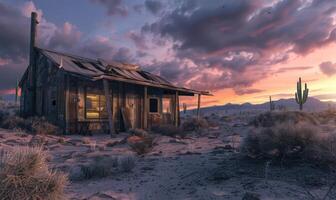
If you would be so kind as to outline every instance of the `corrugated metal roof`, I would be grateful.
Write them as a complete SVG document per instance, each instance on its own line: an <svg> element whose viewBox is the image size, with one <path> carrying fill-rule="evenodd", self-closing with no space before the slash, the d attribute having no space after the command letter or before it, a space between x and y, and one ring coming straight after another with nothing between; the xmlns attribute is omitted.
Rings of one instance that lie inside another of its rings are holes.
<svg viewBox="0 0 336 200"><path fill-rule="evenodd" d="M77 74L93 80L107 79L131 83L175 90L187 93L196 94L210 95L209 92L193 90L181 87L177 87L168 81L161 77L142 70L139 66L135 65L112 61L109 62L104 60L98 59L96 60L68 54L53 51L44 49L39 49L40 52L56 63L59 67L68 72Z"/></svg>

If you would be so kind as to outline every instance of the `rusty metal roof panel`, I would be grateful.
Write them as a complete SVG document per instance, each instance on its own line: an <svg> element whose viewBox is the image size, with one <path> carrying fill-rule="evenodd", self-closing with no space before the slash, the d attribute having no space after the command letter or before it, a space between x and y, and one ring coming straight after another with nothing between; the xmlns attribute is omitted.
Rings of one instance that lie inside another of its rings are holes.
<svg viewBox="0 0 336 200"><path fill-rule="evenodd" d="M44 49L39 49L39 51L49 58L61 68L68 72L78 74L86 77L92 80L98 80L103 78L107 78L111 80L121 81L133 83L135 84L146 85L154 87L158 87L185 92L192 94L197 94L210 95L210 93L202 91L198 91L175 86L171 83L163 78L145 71L142 71L139 66L135 65L111 61L100 60L91 59L73 55L48 50Z"/></svg>

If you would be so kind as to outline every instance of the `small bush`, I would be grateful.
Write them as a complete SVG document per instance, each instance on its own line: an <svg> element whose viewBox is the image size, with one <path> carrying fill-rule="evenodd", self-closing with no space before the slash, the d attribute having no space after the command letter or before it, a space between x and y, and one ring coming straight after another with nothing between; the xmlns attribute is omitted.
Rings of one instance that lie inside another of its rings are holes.
<svg viewBox="0 0 336 200"><path fill-rule="evenodd" d="M83 144L90 144L91 142L90 138L86 137L83 137L81 140Z"/></svg>
<svg viewBox="0 0 336 200"><path fill-rule="evenodd" d="M128 143L132 150L136 152L138 155L142 155L147 153L151 151L154 145L154 138L150 136L144 137L132 136L128 138Z"/></svg>
<svg viewBox="0 0 336 200"><path fill-rule="evenodd" d="M313 114L303 112L295 111L281 111L279 112L269 112L263 113L254 118L250 123L250 124L255 126L256 127L271 127L277 125L275 124L291 122L295 124L300 123L306 123L310 124L317 125L318 120L315 118Z"/></svg>
<svg viewBox="0 0 336 200"><path fill-rule="evenodd" d="M179 127L177 127L173 125L159 125L151 127L151 131L155 132L156 133L161 134L163 135L172 137L179 136L183 138L186 136L185 132Z"/></svg>
<svg viewBox="0 0 336 200"><path fill-rule="evenodd" d="M0 161L0 199L48 199L53 200L64 199L64 188L67 183L67 177L63 174L54 171L50 171L46 162L46 156L40 148L17 147L13 151L2 153Z"/></svg>
<svg viewBox="0 0 336 200"><path fill-rule="evenodd" d="M118 165L118 159L114 157L110 158L98 158L96 159L92 162L88 164L80 166L80 177L78 177L76 178L82 179L86 179L101 178L106 177L112 174L114 167L115 169Z"/></svg>
<svg viewBox="0 0 336 200"><path fill-rule="evenodd" d="M48 122L43 118L34 117L26 119L16 116L9 116L1 123L1 127L7 129L20 129L30 133L36 134L47 135L55 135L59 133L59 131L58 127Z"/></svg>
<svg viewBox="0 0 336 200"><path fill-rule="evenodd" d="M336 140L332 135L320 133L319 129L315 126L305 123L292 123L288 122L278 124L272 127L258 129L257 131L250 134L246 138L242 147L244 152L251 157L260 158L277 159L281 160L286 159L301 159L321 163L335 163L336 155Z"/></svg>
<svg viewBox="0 0 336 200"><path fill-rule="evenodd" d="M140 137L144 137L148 136L148 132L142 129L136 129L138 128L134 129L130 129L128 132L133 135L139 136Z"/></svg>
<svg viewBox="0 0 336 200"><path fill-rule="evenodd" d="M197 131L201 129L208 128L209 126L207 121L203 118L190 118L186 120L182 125L183 130L186 131Z"/></svg>
<svg viewBox="0 0 336 200"><path fill-rule="evenodd" d="M132 171L135 166L135 160L133 156L127 156L119 158L118 162L119 168L122 172L128 172Z"/></svg>
<svg viewBox="0 0 336 200"><path fill-rule="evenodd" d="M60 131L59 131L58 127L46 121L45 118L40 118L34 117L29 119L31 122L31 129L34 134L47 135L55 135L59 134Z"/></svg>
<svg viewBox="0 0 336 200"><path fill-rule="evenodd" d="M0 109L0 126L4 120L8 117L9 113L4 110Z"/></svg>
<svg viewBox="0 0 336 200"><path fill-rule="evenodd" d="M2 128L9 129L15 129L30 130L31 128L30 123L28 122L24 119L20 117L16 116L10 116L3 120L3 121L1 125Z"/></svg>

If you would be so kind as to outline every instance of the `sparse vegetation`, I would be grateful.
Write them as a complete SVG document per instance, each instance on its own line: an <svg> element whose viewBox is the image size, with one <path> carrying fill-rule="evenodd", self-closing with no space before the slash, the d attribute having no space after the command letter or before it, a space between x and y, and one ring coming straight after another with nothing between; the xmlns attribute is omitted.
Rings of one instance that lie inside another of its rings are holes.
<svg viewBox="0 0 336 200"><path fill-rule="evenodd" d="M112 157L108 158L104 157L99 157L97 158L93 161L87 164L80 166L80 172L79 177L71 177L75 180L77 179L80 180L86 179L101 178L106 177L112 175L113 172L118 172L118 170L121 172L131 172L132 170L135 166L135 161L134 157L130 156L126 156L118 159L117 157Z"/></svg>
<svg viewBox="0 0 336 200"><path fill-rule="evenodd" d="M46 161L46 154L39 148L17 147L11 151L0 154L1 157L0 162L0 199L43 199L58 200L64 198L64 188L67 183L67 178L64 174L54 171L49 170Z"/></svg>
<svg viewBox="0 0 336 200"><path fill-rule="evenodd" d="M277 112L269 112L263 113L255 117L250 123L250 124L255 126L256 127L271 127L276 125L277 124L282 123L291 122L295 124L303 122L309 124L313 125L317 125L318 124L318 120L312 115L308 113L295 111L290 111L286 112L284 111L281 111Z"/></svg>
<svg viewBox="0 0 336 200"><path fill-rule="evenodd" d="M150 136L142 137L136 136L132 136L128 138L128 143L132 150L138 154L138 155L142 155L147 153L151 151L154 146L154 137Z"/></svg>
<svg viewBox="0 0 336 200"><path fill-rule="evenodd" d="M20 129L25 131L29 133L45 135L56 135L60 133L60 131L57 126L54 125L48 122L43 118L34 117L26 119L19 117L15 115L8 115L6 119L3 120L1 124L0 124L2 128L9 129Z"/></svg>
<svg viewBox="0 0 336 200"><path fill-rule="evenodd" d="M182 125L183 130L186 131L196 131L210 127L209 126L208 121L203 118L188 118L190 119L186 119L186 120Z"/></svg>
<svg viewBox="0 0 336 200"><path fill-rule="evenodd" d="M125 157L120 157L118 160L119 169L123 172L128 172L132 171L135 166L135 160L133 156L123 156Z"/></svg>
<svg viewBox="0 0 336 200"><path fill-rule="evenodd" d="M151 127L151 131L155 132L153 133L161 134L167 136L173 137L180 136L178 137L184 138L186 136L186 132L183 131L182 128L174 126L175 125L170 125L166 124L168 125L158 125Z"/></svg>
<svg viewBox="0 0 336 200"><path fill-rule="evenodd" d="M262 128L248 135L243 145L243 151L249 156L255 158L282 160L281 161L292 159L302 159L311 162L331 164L329 163L335 163L336 155L335 146L336 148L336 140L332 135L325 133L321 133L319 129L315 126L307 123L297 123L285 122L274 125L273 127Z"/></svg>

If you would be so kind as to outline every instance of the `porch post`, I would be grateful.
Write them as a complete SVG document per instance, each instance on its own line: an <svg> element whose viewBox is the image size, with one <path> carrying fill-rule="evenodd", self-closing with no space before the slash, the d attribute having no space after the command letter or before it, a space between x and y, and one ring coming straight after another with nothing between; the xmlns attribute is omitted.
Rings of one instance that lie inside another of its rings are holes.
<svg viewBox="0 0 336 200"><path fill-rule="evenodd" d="M201 98L201 94L198 94L198 98L197 111L197 117L199 120L200 116L200 110Z"/></svg>
<svg viewBox="0 0 336 200"><path fill-rule="evenodd" d="M175 126L178 127L179 125L179 100L178 91L176 91L175 96Z"/></svg>
<svg viewBox="0 0 336 200"><path fill-rule="evenodd" d="M113 136L114 132L113 122L112 109L110 96L109 83L106 79L103 79L103 83L105 96L106 100L106 107L108 115L109 125L110 133L111 137Z"/></svg>
<svg viewBox="0 0 336 200"><path fill-rule="evenodd" d="M144 89L143 104L143 128L146 129L147 129L148 125L148 120L147 116L148 116L147 95L148 95L147 92L147 88L145 85Z"/></svg>

